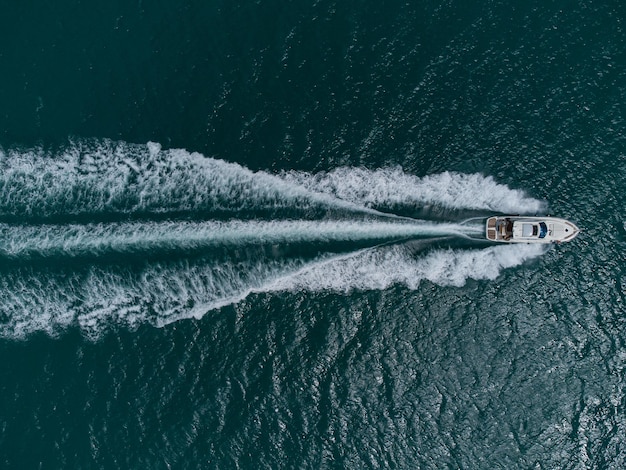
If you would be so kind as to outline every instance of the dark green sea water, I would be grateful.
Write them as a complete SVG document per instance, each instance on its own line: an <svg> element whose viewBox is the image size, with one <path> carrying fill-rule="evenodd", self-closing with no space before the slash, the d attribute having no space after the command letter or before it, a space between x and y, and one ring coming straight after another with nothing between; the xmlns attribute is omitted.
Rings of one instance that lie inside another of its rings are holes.
<svg viewBox="0 0 626 470"><path fill-rule="evenodd" d="M96 1L2 2L0 28L0 468L96 468L196 468L617 469L626 468L626 223L624 217L626 162L626 8L619 1L488 1L484 2L378 1ZM495 246L479 240L483 218L494 213L548 213L574 221L584 230L574 242L553 247Z"/></svg>

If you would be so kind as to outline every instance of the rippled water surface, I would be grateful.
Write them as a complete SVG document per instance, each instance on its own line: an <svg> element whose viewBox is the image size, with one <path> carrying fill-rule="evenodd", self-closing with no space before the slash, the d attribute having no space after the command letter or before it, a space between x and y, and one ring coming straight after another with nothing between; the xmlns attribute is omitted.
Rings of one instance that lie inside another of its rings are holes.
<svg viewBox="0 0 626 470"><path fill-rule="evenodd" d="M100 6L68 1L7 6L0 20L0 346L2 352L0 398L0 463L6 468L621 468L626 466L625 368L626 226L624 216L626 63L623 7L614 2L480 2L470 7L437 2L262 2L109 2ZM481 239L485 217L494 214L550 214L572 220L584 230L573 242L552 247L492 245Z"/></svg>

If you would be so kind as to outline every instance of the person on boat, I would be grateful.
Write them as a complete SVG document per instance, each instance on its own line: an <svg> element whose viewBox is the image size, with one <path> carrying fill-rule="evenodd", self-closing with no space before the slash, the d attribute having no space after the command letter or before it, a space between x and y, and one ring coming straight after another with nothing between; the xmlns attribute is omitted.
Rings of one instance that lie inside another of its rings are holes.
<svg viewBox="0 0 626 470"><path fill-rule="evenodd" d="M508 218L506 218L505 221L505 227L506 225L504 239L508 241L509 240L511 239L512 235L513 225L512 221Z"/></svg>

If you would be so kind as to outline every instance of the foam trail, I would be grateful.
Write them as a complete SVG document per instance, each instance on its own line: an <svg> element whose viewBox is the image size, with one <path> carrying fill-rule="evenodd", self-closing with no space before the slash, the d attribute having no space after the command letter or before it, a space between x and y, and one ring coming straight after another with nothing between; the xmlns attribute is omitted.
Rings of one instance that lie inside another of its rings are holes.
<svg viewBox="0 0 626 470"><path fill-rule="evenodd" d="M466 234L482 232L482 228L453 224L386 222L374 220L350 221L314 221L300 220L300 221L156 222L112 223L108 224L21 226L0 224L0 254L16 259L33 257L104 255L111 252L121 253L150 252L162 250L189 250L214 246L316 242L361 241L386 241L411 238Z"/></svg>
<svg viewBox="0 0 626 470"><path fill-rule="evenodd" d="M429 205L453 208L515 213L541 212L543 204L488 177L447 172L422 178L404 173L400 168L375 170L344 168L317 174L294 172L275 175L178 149L164 150L158 144L134 145L115 141L75 141L57 153L40 149L0 151L0 254L13 261L0 265L0 337L21 338L39 330L54 335L74 325L95 339L114 324L132 328L146 323L161 326L183 318L200 318L207 312L238 301L253 293L300 290L317 292L383 289L398 283L413 289L425 280L442 285L461 286L469 279L494 279L504 270L541 254L543 249L535 246L500 246L479 250L442 250L415 259L409 250L397 245L361 251L349 256L329 255L314 257L317 250L282 258L244 245L348 241L379 242L450 235L465 236L482 232L478 226L407 221L378 211L401 207L411 210ZM120 256L103 257L97 262L58 262L57 257L101 256L113 253L164 253L168 255L130 263ZM225 246L237 249L219 251L219 261L200 251L197 256L173 257L169 251ZM30 262L28 259L51 256L55 262Z"/></svg>
<svg viewBox="0 0 626 470"><path fill-rule="evenodd" d="M340 199L380 209L414 205L419 207L431 204L453 209L485 210L506 213L537 213L546 210L545 203L527 196L520 190L511 189L504 185L496 183L493 178L479 174L464 174L452 172L445 172L420 178L404 172L399 167L370 170L360 168L342 167L329 172L323 172L313 175L302 172L286 172L282 176L285 180L304 187L312 191L328 194Z"/></svg>
<svg viewBox="0 0 626 470"><path fill-rule="evenodd" d="M198 214L204 218L223 212L234 214L239 218L247 211L257 214L263 211L278 212L300 212L300 219L312 211L338 210L373 215L395 216L378 212L398 206L413 208L431 204L456 209L472 209L511 213L526 213L541 212L546 207L543 203L482 175L446 172L421 178L405 173L399 168L372 170L345 167L322 173L291 172L275 175L262 171L254 172L242 166L179 149L163 150L158 143L139 145L103 140L75 141L62 150L53 153L42 149L0 149L0 219L17 220L73 216L173 214L181 212Z"/></svg>
<svg viewBox="0 0 626 470"><path fill-rule="evenodd" d="M376 290L385 289L395 284L403 284L412 289L417 289L421 282L425 280L444 286L462 287L468 279L481 280L494 280L501 274L502 270L519 265L528 260L539 256L546 251L545 247L538 245L528 245L518 246L509 245L491 247L481 250L437 250L420 259L413 258L405 246L387 247L383 250L363 250L352 256L345 256L307 266L293 276L285 277L276 280L264 287L267 291L295 290L306 289L316 291L322 290L348 292L354 290Z"/></svg>
<svg viewBox="0 0 626 470"><path fill-rule="evenodd" d="M73 325L78 325L87 337L97 338L114 325L121 325L132 329L149 322L158 327L186 318L199 318L212 310L238 302L252 293L287 291L326 291L347 292L355 290L385 289L395 284L402 284L414 290L425 280L444 286L463 286L468 279L495 280L503 270L520 264L543 253L545 248L536 245L518 246L496 246L481 250L439 250L416 259L406 247L396 245L364 250L345 256L325 256L311 262L299 259L260 259L212 264L186 261L150 264L137 272L123 268L113 271L94 266L82 271L42 272L30 269L11 271L0 278L0 337L23 338L36 331L43 331L55 335Z"/></svg>
<svg viewBox="0 0 626 470"><path fill-rule="evenodd" d="M257 259L253 260L222 261L218 263L197 263L186 261L171 263L152 263L138 271L121 267L115 270L92 266L79 270L53 269L39 270L24 268L6 273L0 278L0 337L21 339L39 330L54 336L73 326L78 326L85 336L96 339L111 327L118 326L134 329L146 323L159 327L183 318L198 318L230 298L247 289L260 286L268 279L293 272L304 265L303 260L283 260Z"/></svg>
<svg viewBox="0 0 626 470"><path fill-rule="evenodd" d="M250 288L236 295L225 299L213 306L220 307L241 301L248 296L255 293L305 290L349 293L355 290L384 290L396 284L402 284L415 291L424 280L443 286L463 287L468 279L481 280L496 280L504 269L513 267L544 254L548 248L539 245L507 246L492 247L482 250L438 250L421 259L414 259L405 246L386 247L382 249L366 249L347 255L341 255L328 259L323 259L305 266L294 273L271 280L260 287Z"/></svg>
<svg viewBox="0 0 626 470"><path fill-rule="evenodd" d="M58 215L136 214L141 213L167 214L173 212L234 212L240 214L244 211L338 209L373 215L384 215L360 204L335 198L327 194L312 192L299 185L262 171L254 172L237 164L207 157L181 149L162 150L160 144L137 145L106 141L78 141L59 153L51 153L41 149L0 151L0 216L27 217L47 217Z"/></svg>

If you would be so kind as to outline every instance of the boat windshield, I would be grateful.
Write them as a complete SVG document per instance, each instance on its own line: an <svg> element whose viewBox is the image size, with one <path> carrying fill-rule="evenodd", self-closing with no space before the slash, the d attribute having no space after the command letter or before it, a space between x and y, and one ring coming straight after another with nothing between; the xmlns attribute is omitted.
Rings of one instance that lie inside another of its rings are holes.
<svg viewBox="0 0 626 470"><path fill-rule="evenodd" d="M539 238L544 238L547 234L548 231L547 226L544 222L541 222L539 225L540 229Z"/></svg>

